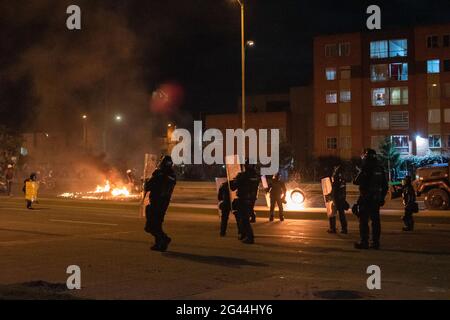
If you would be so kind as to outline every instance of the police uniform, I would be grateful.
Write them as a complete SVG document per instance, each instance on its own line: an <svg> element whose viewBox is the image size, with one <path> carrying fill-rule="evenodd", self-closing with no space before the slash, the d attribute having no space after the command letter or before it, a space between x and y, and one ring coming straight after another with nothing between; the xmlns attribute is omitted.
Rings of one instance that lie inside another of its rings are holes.
<svg viewBox="0 0 450 320"><path fill-rule="evenodd" d="M330 228L328 231L330 233L336 233L336 216L339 216L341 227L341 233L346 234L348 233L347 222L345 211L349 208L348 204L346 200L346 182L342 175L340 168L338 167L334 172L332 178L332 189L331 196L333 203L333 216L329 218Z"/></svg>
<svg viewBox="0 0 450 320"><path fill-rule="evenodd" d="M233 207L237 212L238 219L241 233L241 238L244 243L250 244L254 243L254 236L250 221L251 216L254 210L254 205L257 198L257 194L260 178L253 165L246 165L246 171L238 174L236 178L230 182L231 191L237 191L237 198L233 203Z"/></svg>
<svg viewBox="0 0 450 320"><path fill-rule="evenodd" d="M150 249L157 251L166 251L171 239L164 232L162 227L167 209L168 209L173 191L176 184L176 176L172 168L172 161L170 157L165 157L162 162L159 168L155 171L150 179L146 181L144 188L145 194L150 191L150 203L146 208L146 222L145 231L153 235L155 239L155 245Z"/></svg>
<svg viewBox="0 0 450 320"><path fill-rule="evenodd" d="M224 182L220 187L218 192L219 208L221 212L221 219L220 234L223 238L226 234L228 223L230 212L232 211L230 197L230 192L228 182ZM235 215L236 220L239 231L239 222L235 212L233 212Z"/></svg>
<svg viewBox="0 0 450 320"><path fill-rule="evenodd" d="M277 205L279 209L279 215L280 221L284 221L283 206L284 198L286 195L286 187L284 182L280 180L280 179L279 175L275 175L271 183L271 187L269 192L270 196L270 216L269 220L273 222L274 218L275 205Z"/></svg>
<svg viewBox="0 0 450 320"><path fill-rule="evenodd" d="M360 195L358 201L360 237L360 242L355 244L355 248L360 249L369 249L369 220L371 221L372 233L372 243L370 247L374 249L378 249L380 245L381 228L380 215L380 207L384 205L384 200L388 190L388 185L384 168L379 164L374 150L368 149L365 153L363 160L363 165L361 171L355 179L354 184L359 186Z"/></svg>
<svg viewBox="0 0 450 320"><path fill-rule="evenodd" d="M403 217L404 225L403 231L414 231L414 222L413 215L416 211L417 207L415 191L411 183L411 178L407 177L405 180L405 184L402 190L402 195L404 207L404 215Z"/></svg>

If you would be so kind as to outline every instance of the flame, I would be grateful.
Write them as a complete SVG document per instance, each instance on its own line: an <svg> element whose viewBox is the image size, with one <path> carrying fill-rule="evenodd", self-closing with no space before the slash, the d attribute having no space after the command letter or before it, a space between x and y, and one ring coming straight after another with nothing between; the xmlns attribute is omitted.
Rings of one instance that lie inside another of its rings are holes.
<svg viewBox="0 0 450 320"><path fill-rule="evenodd" d="M84 193L69 193L69 192L61 194L59 197L66 198L73 198L89 200L109 200L120 199L118 200L125 199L136 199L140 198L140 195L132 194L129 189L125 186L119 187L113 187L108 179L103 185L97 185L96 190Z"/></svg>
<svg viewBox="0 0 450 320"><path fill-rule="evenodd" d="M291 211L299 210L304 209L305 202L306 198L305 195L301 189L295 188L296 189L291 189L287 191L286 196L286 202L287 202L285 206L286 210Z"/></svg>

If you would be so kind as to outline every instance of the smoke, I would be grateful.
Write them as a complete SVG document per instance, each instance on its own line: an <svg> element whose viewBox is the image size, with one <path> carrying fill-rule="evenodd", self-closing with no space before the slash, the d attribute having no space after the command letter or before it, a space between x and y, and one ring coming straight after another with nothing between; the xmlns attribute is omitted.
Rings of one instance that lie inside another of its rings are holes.
<svg viewBox="0 0 450 320"><path fill-rule="evenodd" d="M78 118L81 113L92 112L97 116L119 111L146 101L146 92L139 82L137 68L137 60L136 35L127 27L127 20L115 12L92 4L92 1L83 1L79 4L82 9L82 31L69 31L65 26L66 9L70 2L66 1L48 1L34 1L25 5L24 14L19 15L19 23L29 23L40 20L48 23L36 43L23 51L18 60L10 69L10 74L13 78L30 77L34 96L38 102L35 108L37 115L35 122L37 128L48 131L72 128L77 123L69 119ZM9 8L10 15L15 11Z"/></svg>
<svg viewBox="0 0 450 320"><path fill-rule="evenodd" d="M88 114L89 137L97 154L104 149L106 134L108 158L121 160L129 158L142 159L145 152L151 151L152 123L148 106L151 95L144 84L142 68L142 46L138 41L137 36L130 26L126 12L114 5L114 1L75 1L82 11L82 29L78 31L71 31L66 28L67 8L74 1L56 0L40 0L38 1L0 1L3 23L16 27L17 35L22 43L20 53L8 67L5 76L13 82L24 78L29 79L31 96L34 103L26 108L32 120L27 132L48 132L63 133L66 138L66 156L58 156L68 162L76 156L76 148L81 148L83 128L82 115ZM114 117L117 113L123 116L123 123L115 123ZM33 159L37 162L48 162L48 159Z"/></svg>

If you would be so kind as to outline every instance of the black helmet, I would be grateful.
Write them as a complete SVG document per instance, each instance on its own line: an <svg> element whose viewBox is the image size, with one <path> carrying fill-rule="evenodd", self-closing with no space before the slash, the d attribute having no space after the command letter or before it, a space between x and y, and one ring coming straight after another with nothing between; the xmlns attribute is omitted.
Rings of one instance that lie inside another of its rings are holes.
<svg viewBox="0 0 450 320"><path fill-rule="evenodd" d="M372 159L376 159L377 154L375 150L368 148L363 150L362 158L363 160Z"/></svg>
<svg viewBox="0 0 450 320"><path fill-rule="evenodd" d="M245 162L244 169L245 167L245 171L254 170L256 170L256 164L252 163L252 161L249 161L251 160L247 158Z"/></svg>
<svg viewBox="0 0 450 320"><path fill-rule="evenodd" d="M35 180L37 178L37 174L35 173L31 173L30 175L30 179L33 180Z"/></svg>
<svg viewBox="0 0 450 320"><path fill-rule="evenodd" d="M159 167L162 169L167 169L172 168L173 164L173 160L172 160L171 156L164 156L160 163Z"/></svg>

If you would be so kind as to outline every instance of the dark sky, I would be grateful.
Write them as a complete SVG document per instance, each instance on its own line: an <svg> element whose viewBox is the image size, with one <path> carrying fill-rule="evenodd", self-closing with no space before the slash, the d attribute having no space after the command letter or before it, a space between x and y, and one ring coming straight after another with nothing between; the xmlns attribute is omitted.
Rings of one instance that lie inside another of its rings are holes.
<svg viewBox="0 0 450 320"><path fill-rule="evenodd" d="M90 22L97 18L91 9L101 7L112 11L125 19L131 33L135 33L137 62L133 67L142 85L149 94L162 83L173 80L185 88L185 100L182 108L184 113L198 117L199 112L230 112L235 110L240 90L240 7L232 0L91 0L69 1L82 6L84 31L88 33ZM364 30L367 16L364 12L369 4L379 4L382 9L382 28L444 22L450 22L450 0L405 0L373 1L357 0L348 1L328 0L247 0L247 37L255 41L257 46L248 51L248 93L266 93L287 91L289 86L307 84L312 82L312 37L317 34ZM9 12L9 17L0 21L0 123L15 124L28 117L36 102L30 78L23 72L20 77L10 77L7 71L20 60L24 52L50 38L55 31L55 14L65 20L65 12L56 12L51 3L60 3L65 1L34 0L18 1L0 0L0 15L5 14L5 7ZM47 9L38 3L50 3ZM34 10L30 3L35 3L39 9Z"/></svg>

